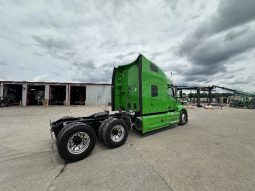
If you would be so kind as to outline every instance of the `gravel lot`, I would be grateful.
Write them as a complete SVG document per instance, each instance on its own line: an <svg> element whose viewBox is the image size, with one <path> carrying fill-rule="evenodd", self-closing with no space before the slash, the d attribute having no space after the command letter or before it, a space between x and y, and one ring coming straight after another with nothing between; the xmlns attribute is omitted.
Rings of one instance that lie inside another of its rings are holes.
<svg viewBox="0 0 255 191"><path fill-rule="evenodd" d="M107 149L99 140L95 149L89 157L79 162L65 164L59 157L55 147L53 154L49 130L49 120L55 120L65 115L84 116L94 112L101 111L108 108L98 107L30 107L24 108L11 107L7 108L0 108L0 190L97 190L174 190L179 191L186 190L255 190L255 110L235 109L229 108L206 110L202 108L189 109L189 122L186 126L173 128L147 136L141 136L135 132L131 132L125 145L116 149Z"/></svg>

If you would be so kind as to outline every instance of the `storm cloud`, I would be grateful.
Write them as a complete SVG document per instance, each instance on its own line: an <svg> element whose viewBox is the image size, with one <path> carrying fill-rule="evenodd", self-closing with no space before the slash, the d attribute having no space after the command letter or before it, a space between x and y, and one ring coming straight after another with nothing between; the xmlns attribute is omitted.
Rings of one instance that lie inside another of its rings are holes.
<svg viewBox="0 0 255 191"><path fill-rule="evenodd" d="M71 79L74 81L80 81L99 82L105 82L110 83L111 76L112 72L112 65L111 63L111 67L107 67L107 65L103 65L102 67L97 67L93 60L89 60L79 63L72 63L71 69L75 71L75 74L71 76Z"/></svg>
<svg viewBox="0 0 255 191"><path fill-rule="evenodd" d="M217 80L217 74L222 74L222 78L228 72L227 69L233 65L232 60L236 57L247 54L252 54L252 52L255 47L255 41L253 40L255 37L255 1L246 0L242 1L233 0L225 0L219 2L216 13L212 16L205 20L184 38L180 45L178 53L181 56L186 57L190 65L184 73L185 75L184 79L188 81L199 81L208 83L208 78L212 81ZM242 61L242 57L239 57L239 66ZM243 84L240 80L235 82L241 84ZM225 84L232 85L233 81ZM253 72L255 72L255 68L252 66Z"/></svg>
<svg viewBox="0 0 255 191"><path fill-rule="evenodd" d="M110 83L113 67L129 63L135 60L140 52L162 68L173 83L181 85L217 85L233 87L244 90L255 91L252 83L254 79L255 41L255 1L247 0L240 1L236 0L224 0L208 1L202 0L192 1L180 0L176 1L160 0L141 0L119 1L114 0L106 1L101 0L95 1L91 0L85 1L40 0L36 1L31 0L23 1L14 0L8 1L0 1L0 41L1 45L0 58L0 73L1 79L14 80L31 80L75 82L105 82Z"/></svg>
<svg viewBox="0 0 255 191"><path fill-rule="evenodd" d="M0 61L0 66L7 66L7 62L3 61Z"/></svg>

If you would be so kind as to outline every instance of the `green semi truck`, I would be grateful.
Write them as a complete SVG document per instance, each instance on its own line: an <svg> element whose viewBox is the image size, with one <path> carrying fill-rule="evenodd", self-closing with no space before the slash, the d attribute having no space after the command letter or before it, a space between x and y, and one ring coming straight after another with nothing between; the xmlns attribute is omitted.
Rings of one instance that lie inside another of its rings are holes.
<svg viewBox="0 0 255 191"><path fill-rule="evenodd" d="M97 137L107 146L111 148L116 148L124 144L128 136L129 129L135 128L139 133L144 134L175 125L185 125L188 121L188 116L187 111L183 105L175 98L175 90L163 71L156 65L140 54L136 60L132 63L114 68L112 78L112 111L107 111L95 113L89 116L83 117L63 117L56 121L51 123L51 133L55 133L57 147L59 155L65 160L71 162L77 161L86 157L91 153L95 146Z"/></svg>

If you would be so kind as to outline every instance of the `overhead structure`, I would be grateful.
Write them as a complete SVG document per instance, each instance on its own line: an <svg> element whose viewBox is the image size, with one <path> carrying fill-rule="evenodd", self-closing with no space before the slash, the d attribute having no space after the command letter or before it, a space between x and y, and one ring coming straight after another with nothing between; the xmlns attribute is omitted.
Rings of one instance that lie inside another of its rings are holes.
<svg viewBox="0 0 255 191"><path fill-rule="evenodd" d="M230 96L230 107L240 108L255 109L255 94L253 94L246 92L241 91L228 88L219 86L214 86L214 88L218 88L232 92L233 92L233 96Z"/></svg>
<svg viewBox="0 0 255 191"><path fill-rule="evenodd" d="M252 94L250 93L237 90L224 87L220 86L213 85L212 87L213 89L218 88L232 92L233 92L234 95L238 95L249 96L255 96L255 94Z"/></svg>
<svg viewBox="0 0 255 191"><path fill-rule="evenodd" d="M181 99L183 95L182 94L182 90L196 90L197 94L197 107L202 107L200 101L200 92L203 91L208 91L209 95L209 104L213 103L212 102L212 94L211 94L213 87L211 86L205 87L189 86L175 86L176 90L179 91L180 91L180 97Z"/></svg>
<svg viewBox="0 0 255 191"><path fill-rule="evenodd" d="M207 91L208 93L209 100L209 104L213 103L212 102L212 91L216 89L217 88L233 93L233 97L230 98L231 101L230 106L233 107L238 107L255 108L255 95L250 93L237 90L220 86L214 85L210 86L201 87L195 86L175 86L176 90L179 91L180 97L181 99L182 97L182 91L185 90L196 90L197 94L197 107L201 107L200 98L201 97L200 94L201 91Z"/></svg>

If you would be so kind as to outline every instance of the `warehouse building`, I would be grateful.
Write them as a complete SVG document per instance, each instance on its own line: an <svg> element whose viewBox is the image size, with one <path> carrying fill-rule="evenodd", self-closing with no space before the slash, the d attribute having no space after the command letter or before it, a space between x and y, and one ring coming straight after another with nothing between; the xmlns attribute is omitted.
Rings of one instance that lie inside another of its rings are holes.
<svg viewBox="0 0 255 191"><path fill-rule="evenodd" d="M0 99L7 101L9 106L22 105L20 106L43 105L67 105L65 106L74 105L84 105L88 106L107 105L111 105L111 84L103 83L98 84L94 83L70 83L48 82L38 82L16 81L0 81Z"/></svg>

